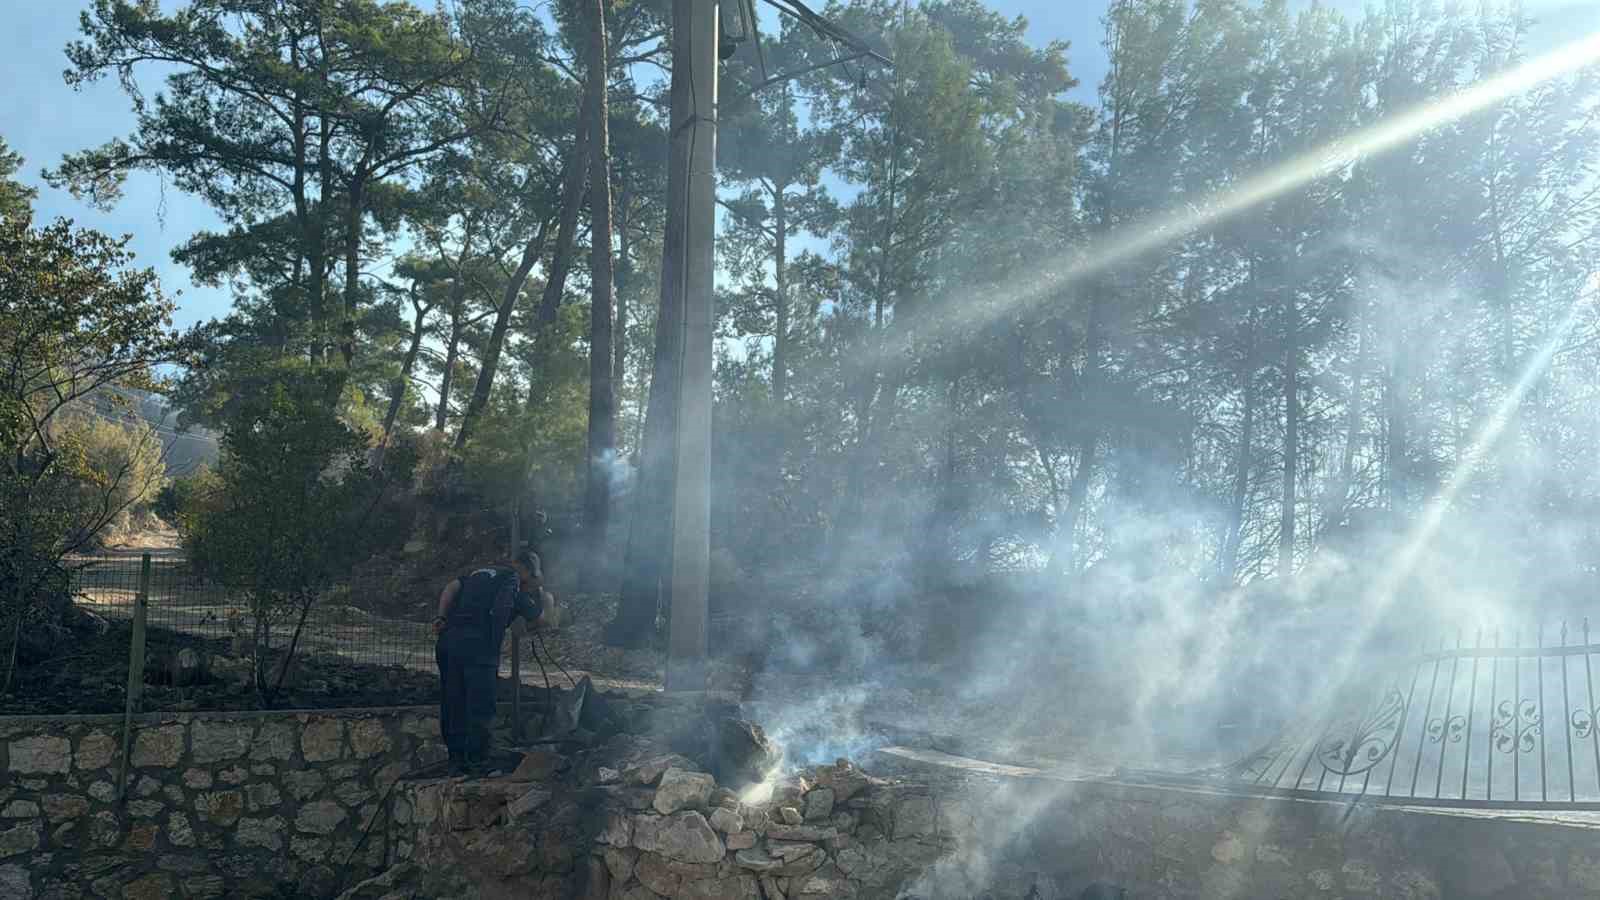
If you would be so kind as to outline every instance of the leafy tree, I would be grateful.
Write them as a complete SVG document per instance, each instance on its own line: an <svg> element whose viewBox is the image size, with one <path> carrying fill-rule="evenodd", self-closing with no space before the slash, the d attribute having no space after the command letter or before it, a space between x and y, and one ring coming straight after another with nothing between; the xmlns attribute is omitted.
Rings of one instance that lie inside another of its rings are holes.
<svg viewBox="0 0 1600 900"><path fill-rule="evenodd" d="M31 638L58 634L72 617L63 560L89 545L130 506L144 498L152 485L135 482L153 475L143 452L113 453L116 442L98 442L82 428L67 427L67 418L116 386L148 384L153 365L179 360L184 345L170 329L171 303L161 293L153 271L130 269L125 243L62 221L35 230L23 216L0 219L0 668L0 691L8 689L17 666L25 627Z"/></svg>
<svg viewBox="0 0 1600 900"><path fill-rule="evenodd" d="M21 168L23 161L20 155L10 150L3 138L0 138L0 218L15 217L28 218L31 214L31 205L38 191L13 179L14 174Z"/></svg>
<svg viewBox="0 0 1600 900"><path fill-rule="evenodd" d="M326 381L339 376L331 372L283 369L279 378L240 403L231 413L224 434L215 487L184 520L186 545L194 565L247 600L255 687L262 702L270 705L292 666L306 620L321 598L356 566L380 550L403 544L409 523L404 505L393 502L397 491L408 485L415 459L405 447L392 449L381 472L370 465L368 435L349 426L326 404Z"/></svg>
<svg viewBox="0 0 1600 900"><path fill-rule="evenodd" d="M99 0L81 17L84 39L69 46L68 83L85 85L115 71L132 100L138 121L133 135L68 157L46 178L100 204L115 202L128 172L161 170L211 205L231 228L225 236L205 236L220 254L248 272L259 248L279 259L284 281L265 285L273 307L308 324L308 357L318 361L335 345L348 368L355 358L368 218L392 201L398 183L419 165L483 125L453 116L456 88L475 71L476 57L453 39L447 18L406 4L361 0L340 3L197 0L167 14L152 2ZM154 64L169 68L165 91L150 102L141 91L134 72ZM331 278L342 264L342 286Z"/></svg>

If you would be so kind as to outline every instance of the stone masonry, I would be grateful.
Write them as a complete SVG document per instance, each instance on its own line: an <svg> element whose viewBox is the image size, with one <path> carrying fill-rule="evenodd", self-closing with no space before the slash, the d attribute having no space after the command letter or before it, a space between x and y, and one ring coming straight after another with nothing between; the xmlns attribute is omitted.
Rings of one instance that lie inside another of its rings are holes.
<svg viewBox="0 0 1600 900"><path fill-rule="evenodd" d="M289 895L311 897L331 895L352 867L371 871L383 865L383 834L369 836L358 857L350 859L364 828L378 813L385 790L404 775L444 758L433 707L305 712L151 714L136 716L125 803L117 803L116 785L122 723L120 715L0 719L0 900L86 897L185 898Z"/></svg>
<svg viewBox="0 0 1600 900"><path fill-rule="evenodd" d="M402 784L396 803L399 866L347 893L348 900L387 900L412 896L472 900L504 897L597 900L797 900L801 898L890 898L953 847L941 831L937 804L925 787L873 778L846 761L804 770L740 796L720 786L687 758L670 753L605 759L603 750L566 759L535 750L510 777L473 782L439 779Z"/></svg>

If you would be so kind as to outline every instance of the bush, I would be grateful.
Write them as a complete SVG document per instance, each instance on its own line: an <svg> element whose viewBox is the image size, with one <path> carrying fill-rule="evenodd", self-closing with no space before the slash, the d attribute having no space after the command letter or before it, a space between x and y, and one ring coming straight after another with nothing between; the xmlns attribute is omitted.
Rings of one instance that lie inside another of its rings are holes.
<svg viewBox="0 0 1600 900"><path fill-rule="evenodd" d="M172 478L158 491L152 506L152 512L163 521L175 528L182 530L184 526L185 516L194 514L200 507L200 500L217 492L219 483L217 477L208 466L201 464L190 473Z"/></svg>
<svg viewBox="0 0 1600 900"><path fill-rule="evenodd" d="M225 428L215 485L194 496L190 510L180 515L189 556L200 569L249 601L247 650L254 663L255 685L262 701L269 705L292 665L302 628L312 608L358 565L376 553L402 546L409 531L408 504L402 495L410 483L416 457L407 446L391 448L381 473L370 464L368 435L343 421L326 398L337 395L328 382L338 374L285 369L264 389L241 401L232 411Z"/></svg>
<svg viewBox="0 0 1600 900"><path fill-rule="evenodd" d="M57 446L71 446L79 456L80 464L72 476L73 485L69 490L70 502L86 511L75 517L79 522L95 522L94 510L102 505L113 512L95 534L72 534L71 538L87 545L129 532L135 523L146 516L165 483L165 474L162 443L154 428L144 421L118 422L84 412L71 414L55 425Z"/></svg>

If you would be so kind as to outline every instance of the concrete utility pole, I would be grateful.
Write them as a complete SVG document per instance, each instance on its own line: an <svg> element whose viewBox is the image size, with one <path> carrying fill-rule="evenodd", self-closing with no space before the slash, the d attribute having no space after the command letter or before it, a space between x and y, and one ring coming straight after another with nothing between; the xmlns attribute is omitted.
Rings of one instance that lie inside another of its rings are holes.
<svg viewBox="0 0 1600 900"><path fill-rule="evenodd" d="M686 203L683 272L683 355L677 388L671 578L671 613L665 688L672 691L701 691L706 685L709 553L711 408L713 363L715 185L715 153L719 55L718 0L674 0L673 68L684 67L690 83L688 109L672 108L672 143L685 142L687 152L673 156L688 161L684 197L670 197L668 203Z"/></svg>

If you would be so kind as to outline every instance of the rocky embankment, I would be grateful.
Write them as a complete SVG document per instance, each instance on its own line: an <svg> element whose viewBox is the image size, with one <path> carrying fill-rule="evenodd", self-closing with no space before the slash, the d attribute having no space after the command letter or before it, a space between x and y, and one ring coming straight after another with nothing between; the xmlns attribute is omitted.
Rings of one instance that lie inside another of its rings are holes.
<svg viewBox="0 0 1600 900"><path fill-rule="evenodd" d="M730 773L739 767L718 766L730 783L722 784L697 761L624 734L596 749L567 756L544 749L530 750L511 774L479 780L437 779L402 784L396 812L398 865L344 895L351 900L397 900L409 897L532 897L637 900L786 900L797 897L890 898L951 849L935 799L923 785L871 776L846 759L754 782Z"/></svg>

